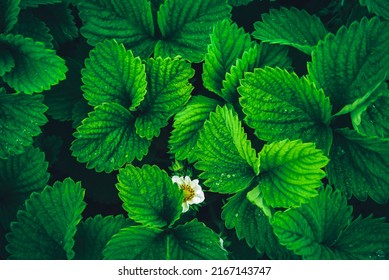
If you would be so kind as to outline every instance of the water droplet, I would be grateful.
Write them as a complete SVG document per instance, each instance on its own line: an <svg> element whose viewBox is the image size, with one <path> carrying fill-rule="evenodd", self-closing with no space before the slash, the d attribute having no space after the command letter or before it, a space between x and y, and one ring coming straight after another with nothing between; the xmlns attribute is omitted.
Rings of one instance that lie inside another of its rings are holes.
<svg viewBox="0 0 389 280"><path fill-rule="evenodd" d="M385 252L382 250L380 249L375 252L377 253L375 253L378 259L385 259Z"/></svg>

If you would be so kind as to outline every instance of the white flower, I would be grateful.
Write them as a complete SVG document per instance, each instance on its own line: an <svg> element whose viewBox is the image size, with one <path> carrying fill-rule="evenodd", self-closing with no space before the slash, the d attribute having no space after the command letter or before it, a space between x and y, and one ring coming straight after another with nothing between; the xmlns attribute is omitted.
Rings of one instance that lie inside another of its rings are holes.
<svg viewBox="0 0 389 280"><path fill-rule="evenodd" d="M183 209L182 213L183 212L187 212L189 209L189 205L194 204L198 204L204 201L205 197L201 187L199 184L199 180L196 179L192 181L189 176L185 176L185 179L182 175L181 177L177 176L173 176L172 179L173 183L177 183L178 187L183 190L184 198L182 205Z"/></svg>

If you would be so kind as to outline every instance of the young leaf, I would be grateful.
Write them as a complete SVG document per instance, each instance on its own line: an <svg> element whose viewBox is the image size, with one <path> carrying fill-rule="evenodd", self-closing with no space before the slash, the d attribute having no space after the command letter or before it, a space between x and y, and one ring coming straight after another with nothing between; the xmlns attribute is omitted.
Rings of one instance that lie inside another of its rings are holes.
<svg viewBox="0 0 389 280"><path fill-rule="evenodd" d="M249 247L255 247L258 252L266 252L268 256L273 256L279 253L279 258L284 259L288 259L292 257L292 254L288 253L286 249L280 245L273 232L268 219L261 209L248 201L247 197L248 189L240 192L229 198L227 203L223 207L222 218L225 222L226 228L230 229L234 228L237 236L239 240L245 239Z"/></svg>
<svg viewBox="0 0 389 280"><path fill-rule="evenodd" d="M363 219L359 217L352 222L343 232L333 247L334 247L341 252L343 259L350 259L354 260L359 259L368 259L383 260L388 258L389 252L389 223L385 223L383 218L377 218L375 219L370 216Z"/></svg>
<svg viewBox="0 0 389 280"><path fill-rule="evenodd" d="M328 32L318 17L311 15L304 10L299 10L293 7L291 9L283 8L279 10L271 10L270 13L262 15L262 21L258 21L254 24L255 30L252 35L255 38L264 42L268 42L274 44L288 45L296 48L309 55L310 55L313 48L322 39L323 39Z"/></svg>
<svg viewBox="0 0 389 280"><path fill-rule="evenodd" d="M388 4L386 0L359 0L360 4L363 6L367 6L369 12L375 13L376 15L384 17L387 20L389 20L389 8Z"/></svg>
<svg viewBox="0 0 389 280"><path fill-rule="evenodd" d="M219 237L210 229L206 227L203 223L194 220L190 222L173 229L169 233L158 228L135 226L123 229L109 241L103 253L106 259L147 260L169 260L173 259L204 260L210 259L225 260L227 252L221 246Z"/></svg>
<svg viewBox="0 0 389 280"><path fill-rule="evenodd" d="M302 255L304 259L342 259L342 254L338 252L335 244L343 229L348 225L351 220L352 207L347 206L347 201L338 190L333 191L329 186L320 192L318 196L307 201L307 204L300 205L302 207L288 209L284 212L276 212L271 222L274 232L279 239L281 243L298 255Z"/></svg>
<svg viewBox="0 0 389 280"><path fill-rule="evenodd" d="M22 204L29 196L32 191L39 191L45 187L49 177L47 170L48 164L45 160L45 154L41 152L36 148L30 147L25 150L24 153L14 156L12 156L5 160L0 160L0 195L1 199L0 216L2 217L0 223L4 228L8 229L10 221L15 219L17 210L20 209Z"/></svg>
<svg viewBox="0 0 389 280"><path fill-rule="evenodd" d="M370 95L370 96L360 104L352 111L350 112L350 116L352 123L353 126L356 131L358 131L358 126L359 126L361 122L361 118L362 114L366 112L367 108L377 101L378 98L384 95L388 95L389 97L389 90L388 90L386 82L384 82L376 88Z"/></svg>
<svg viewBox="0 0 389 280"><path fill-rule="evenodd" d="M104 259L113 260L162 260L166 259L166 252L167 248L166 243L166 234L163 230L153 227L134 226L121 229L118 234L116 234L112 237L103 251Z"/></svg>
<svg viewBox="0 0 389 280"><path fill-rule="evenodd" d="M172 181L165 171L161 170L156 166L144 165L141 169L128 164L125 168L119 171L117 188L119 191L119 196L123 202L123 208L127 211L130 218L137 222L147 226L161 227L170 226L179 218L182 211L183 194L179 189Z"/></svg>
<svg viewBox="0 0 389 280"><path fill-rule="evenodd" d="M158 24L163 38L157 44L155 48L155 56L170 57L181 56L191 62L201 62L204 58L205 53L210 40L209 34L211 33L213 25L220 20L230 17L230 12L231 8L224 0L189 0L185 1L177 0L166 0L158 12Z"/></svg>
<svg viewBox="0 0 389 280"><path fill-rule="evenodd" d="M328 160L321 150L315 149L314 143L303 143L299 140L290 141L284 139L283 141L266 144L260 153L261 172L260 177L260 188L268 205L275 207L283 207L298 206L309 201L313 197L317 196L316 188L322 186L321 179L325 177L325 173L322 169L328 162Z"/></svg>
<svg viewBox="0 0 389 280"><path fill-rule="evenodd" d="M44 102L48 107L47 114L51 116L53 119L63 121L68 121L73 119L72 112L73 109L80 100L84 100L81 89L81 69L82 67L80 63L72 59L68 59L66 63L69 70L66 80L65 80L44 93L45 98Z"/></svg>
<svg viewBox="0 0 389 280"><path fill-rule="evenodd" d="M193 77L195 71L191 68L189 63L179 59L173 59L169 58L163 59L159 57L156 59L148 59L146 66L146 73L148 82L147 87L147 93L143 101L140 106L141 113L137 118L135 124L137 133L142 137L149 139L159 135L160 129L166 126L170 117L179 112L188 101L191 93L194 87L188 81Z"/></svg>
<svg viewBox="0 0 389 280"><path fill-rule="evenodd" d="M244 32L243 28L239 28L236 23L231 23L226 19L217 23L216 23L210 36L211 43L208 47L208 51L205 57L205 62L203 66L203 72L202 76L204 85L207 89L221 96L222 83L225 78L225 74L231 69L231 66L235 65L237 59L242 57L243 53L251 47L251 40L250 35Z"/></svg>
<svg viewBox="0 0 389 280"><path fill-rule="evenodd" d="M367 107L365 111L361 113L360 118L360 123L355 126L353 122L354 127L359 133L368 135L372 136L376 136L384 138L389 138L389 92L387 89L382 96L378 97L378 99Z"/></svg>
<svg viewBox="0 0 389 280"><path fill-rule="evenodd" d="M50 30L45 23L32 14L30 11L22 10L19 16L19 19L17 23L10 32L13 34L19 34L25 37L29 37L38 42L43 42L48 49L53 49L53 43L52 45L53 37L50 32Z"/></svg>
<svg viewBox="0 0 389 280"><path fill-rule="evenodd" d="M0 44L1 48L6 47L12 53L15 64L11 71L4 74L3 79L6 83L16 91L21 91L27 94L39 92L49 89L60 81L65 79L65 75L67 68L63 59L56 55L53 50L46 49L43 43L34 41L30 38L25 38L20 35L9 34L5 36L0 34Z"/></svg>
<svg viewBox="0 0 389 280"><path fill-rule="evenodd" d="M290 73L279 68L273 68L267 67L263 69L255 69L254 73L247 73L242 81L238 90L241 95L240 103L246 116L245 120L249 126L255 129L255 133L260 139L268 141L279 141L287 138L292 139L301 139L306 142L315 142L318 147L328 151L332 142L332 133L329 127L331 112L331 106L328 98L326 98L322 90L317 89L314 85L305 78L300 78L294 73Z"/></svg>
<svg viewBox="0 0 389 280"><path fill-rule="evenodd" d="M134 110L141 102L145 97L147 83L146 78L145 67L142 63L139 57L134 57L132 51L126 51L125 47L114 40L105 40L104 42L96 44L96 47L90 52L89 57L85 62L85 69L82 70L82 80L84 84L83 89L85 97L91 106L95 106L100 105L105 102L113 102L118 103L124 107Z"/></svg>
<svg viewBox="0 0 389 280"><path fill-rule="evenodd" d="M38 7L39 5L43 5L54 4L62 2L62 0L20 0L20 7L24 9L24 8L33 7Z"/></svg>
<svg viewBox="0 0 389 280"><path fill-rule="evenodd" d="M6 249L11 254L10 259L73 259L75 254L73 250L74 242L74 237L77 225L82 219L81 215L86 205L83 201L84 193L80 183L76 183L72 180L68 178L61 182L57 182L51 187L47 186L41 193L33 193L30 198L25 204L25 210L20 210L17 215L17 222L11 223L11 232L6 236L9 243Z"/></svg>
<svg viewBox="0 0 389 280"><path fill-rule="evenodd" d="M140 160L147 154L150 143L147 139L141 138L135 133L134 122L134 118L129 111L120 105L115 103L104 103L100 106L97 106L82 123L74 134L76 139L73 142L71 148L73 156L75 156L79 162L87 162L87 168L93 168L98 172L104 171L109 173L120 168L126 163L132 162L136 158Z"/></svg>
<svg viewBox="0 0 389 280"><path fill-rule="evenodd" d="M251 146L251 142L248 140L236 113L230 108L217 106L216 111L210 114L210 120L205 121L204 128L200 133L200 137L197 143L199 149L198 152L199 161L195 165L197 169L204 171L199 177L206 179L205 183L213 192L228 193L235 193L248 187L255 176L259 174L259 160L257 157L256 152Z"/></svg>
<svg viewBox="0 0 389 280"><path fill-rule="evenodd" d="M23 153L24 148L31 145L33 141L32 137L39 135L41 132L40 126L42 126L48 121L44 113L48 108L42 103L43 97L39 95L30 96L22 93L8 94L5 93L4 89L0 88L0 159L4 159L12 155Z"/></svg>
<svg viewBox="0 0 389 280"><path fill-rule="evenodd" d="M132 223L122 215L102 217L101 215L96 215L98 216L88 218L86 221L79 224L75 238L75 245L74 249L75 253L75 259L82 260L100 260L104 258L102 253L107 243L112 237L114 235L118 233L121 228L127 227L131 225Z"/></svg>
<svg viewBox="0 0 389 280"><path fill-rule="evenodd" d="M183 225L180 225L173 229L171 235L167 235L167 243L169 249L168 254L168 259L184 260L226 260L227 251L222 246L219 236L204 224L195 220L193 220Z"/></svg>
<svg viewBox="0 0 389 280"><path fill-rule="evenodd" d="M0 3L0 34L3 33L8 33L13 27L16 24L20 10L19 6L20 0L2 0Z"/></svg>
<svg viewBox="0 0 389 280"><path fill-rule="evenodd" d="M192 98L181 112L177 113L174 119L173 128L169 141L170 151L174 155L177 160L183 160L188 159L188 161L192 163L198 159L196 150L195 149L200 131L202 131L204 123L209 117L210 113L214 111L219 102L218 101L201 95L192 97Z"/></svg>
<svg viewBox="0 0 389 280"><path fill-rule="evenodd" d="M317 86L322 88L327 96L329 96L335 113L341 111L341 115L351 111L356 108L355 107L366 99L385 79L389 70L389 54L387 51L387 43L389 40L389 22L382 22L377 18L368 19L364 18L359 22L353 22L349 28L341 27L335 36L330 33L323 41L319 43L312 55L312 62L308 64L308 70L310 79L315 82Z"/></svg>
<svg viewBox="0 0 389 280"><path fill-rule="evenodd" d="M222 83L221 96L228 102L235 105L238 101L239 95L237 89L240 84L240 80L244 78L244 72L253 72L255 68L259 68L267 66L285 68L290 68L291 64L291 60L288 56L288 50L286 47L277 45L271 45L267 43L261 43L260 45L256 44L251 48L243 53L242 57L236 60L236 62L225 75L225 79Z"/></svg>
<svg viewBox="0 0 389 280"><path fill-rule="evenodd" d="M358 199L364 201L369 196L378 203L385 203L389 197L389 178L386 173L389 167L389 139L383 138L379 138L375 136L366 136L358 134L356 131L348 129L338 129L334 135L334 143L330 153L331 160L327 167L327 171L330 184L332 184L343 192L348 199L353 195Z"/></svg>
<svg viewBox="0 0 389 280"><path fill-rule="evenodd" d="M80 16L84 24L81 29L81 34L88 39L88 44L95 45L105 39L116 39L119 43L123 43L127 49L131 49L135 55L144 58L148 57L153 51L155 43L154 36L154 25L151 10L150 2L146 0L130 0L126 1L114 0L82 0L79 4Z"/></svg>

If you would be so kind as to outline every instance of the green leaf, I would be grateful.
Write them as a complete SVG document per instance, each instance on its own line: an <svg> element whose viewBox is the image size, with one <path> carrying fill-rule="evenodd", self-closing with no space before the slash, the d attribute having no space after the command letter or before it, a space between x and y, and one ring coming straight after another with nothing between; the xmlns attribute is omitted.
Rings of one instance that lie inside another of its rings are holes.
<svg viewBox="0 0 389 280"><path fill-rule="evenodd" d="M53 34L55 44L58 49L59 45L67 43L73 40L79 36L79 32L73 15L71 9L67 7L67 4L63 3L59 3L57 4L44 6L34 10L34 14L40 19L45 22L50 29L52 36Z"/></svg>
<svg viewBox="0 0 389 280"><path fill-rule="evenodd" d="M254 24L255 30L252 35L255 38L263 42L267 42L274 44L288 45L294 47L307 54L310 55L313 48L319 41L323 39L328 32L318 17L310 14L304 10L299 10L293 7L291 9L283 8L279 10L270 10L270 13L262 14L262 21L258 21Z"/></svg>
<svg viewBox="0 0 389 280"><path fill-rule="evenodd" d="M376 15L384 17L387 20L389 20L389 7L387 1L388 0L361 0L359 1L362 6L367 6L369 12L375 13Z"/></svg>
<svg viewBox="0 0 389 280"><path fill-rule="evenodd" d="M24 153L14 156L12 156L4 160L0 158L0 198L1 204L0 208L1 224L3 227L8 229L10 221L15 220L17 210L20 209L23 203L29 196L32 191L39 191L45 187L49 177L49 173L47 172L48 164L45 160L45 154L41 152L37 148L29 147Z"/></svg>
<svg viewBox="0 0 389 280"><path fill-rule="evenodd" d="M359 217L351 223L351 216L352 208L345 205L347 201L341 194L339 190L333 191L328 188L321 192L319 196L298 208L276 213L272 221L272 225L276 234L287 248L294 250L295 253L301 255L306 259L385 259L389 252L389 223L384 223L384 219L374 219L370 217L363 219Z"/></svg>
<svg viewBox="0 0 389 280"><path fill-rule="evenodd" d="M350 116L352 123L353 127L357 132L359 124L360 126L362 113L364 113L370 105L371 106L375 101L376 103L377 99L383 95L389 95L389 90L388 90L386 82L384 82L378 86L363 102L359 104L350 112Z"/></svg>
<svg viewBox="0 0 389 280"><path fill-rule="evenodd" d="M88 44L95 45L105 39L116 39L119 43L123 43L127 49L131 49L135 55L144 58L149 56L153 51L155 43L154 34L154 26L150 2L146 0L131 0L127 1L109 0L82 0L78 6L80 12L80 16L84 24L81 29L81 34L88 39Z"/></svg>
<svg viewBox="0 0 389 280"><path fill-rule="evenodd" d="M98 216L88 218L87 220L79 224L75 238L75 245L74 249L75 253L75 259L82 260L100 260L104 258L102 253L107 243L112 237L114 235L118 233L121 228L127 227L131 225L131 222L122 215L102 217L101 215L96 215Z"/></svg>
<svg viewBox="0 0 389 280"><path fill-rule="evenodd" d="M181 56L191 62L199 62L203 61L210 39L209 35L212 31L212 28L215 23L226 18L230 18L230 12L231 8L224 0L190 0L186 1L176 0L166 0L158 12L158 23L162 36L162 40L158 41L155 50L155 56L170 57Z"/></svg>
<svg viewBox="0 0 389 280"><path fill-rule="evenodd" d="M259 45L259 52L257 60L254 68L250 68L249 72L252 72L256 68L263 68L267 66L275 68L275 67L284 68L288 70L292 70L292 59L288 56L288 52L289 48L287 46L273 45L268 43L262 42Z"/></svg>
<svg viewBox="0 0 389 280"><path fill-rule="evenodd" d="M53 37L50 32L50 30L45 23L32 14L30 11L22 10L19 16L19 19L17 23L11 31L14 34L19 34L23 36L23 37L27 37L31 38L35 41L44 43L46 48L51 49L53 48L53 43L52 45Z"/></svg>
<svg viewBox="0 0 389 280"><path fill-rule="evenodd" d="M0 49L0 77L4 76L5 73L10 72L15 65L15 61L13 57L10 49L8 49L5 45L3 48L3 45Z"/></svg>
<svg viewBox="0 0 389 280"><path fill-rule="evenodd" d="M106 259L141 260L168 260L175 259L182 260L186 259L191 260L207 260L212 259L221 260L225 260L227 252L221 247L220 238L210 229L200 222L193 220L168 232L155 228L149 227L135 226L123 229L109 241L103 253Z"/></svg>
<svg viewBox="0 0 389 280"><path fill-rule="evenodd" d="M73 119L72 112L73 109L80 100L84 100L82 95L81 86L81 76L80 72L82 67L80 63L72 59L68 59L66 63L69 70L66 80L65 80L44 93L45 98L44 102L48 107L47 115L48 113L53 119L63 121L68 121Z"/></svg>
<svg viewBox="0 0 389 280"><path fill-rule="evenodd" d="M82 88L88 101L91 106L95 106L100 105L105 102L113 102L118 103L124 107L134 110L141 102L145 98L147 82L146 77L145 67L139 57L134 57L132 51L126 51L125 47L114 40L107 40L103 42L96 44L96 47L90 52L89 57L85 62L85 69L82 70L82 80L84 84Z"/></svg>
<svg viewBox="0 0 389 280"><path fill-rule="evenodd" d="M353 122L354 127L359 133L368 135L372 136L376 136L385 138L389 138L389 91L385 90L382 96L378 97L378 99L371 104L361 113L360 118L360 123L355 126Z"/></svg>
<svg viewBox="0 0 389 280"><path fill-rule="evenodd" d="M164 231L160 229L152 227L134 226L122 229L121 229L118 234L114 235L108 243L103 252L104 259L113 260L161 260L166 259L166 235Z"/></svg>
<svg viewBox="0 0 389 280"><path fill-rule="evenodd" d="M247 199L253 204L262 210L263 214L268 217L271 218L273 214L273 209L268 205L264 199L264 196L262 192L261 191L261 187L259 186L257 186L247 193Z"/></svg>
<svg viewBox="0 0 389 280"><path fill-rule="evenodd" d="M25 38L20 35L7 34L9 35L0 35L0 44L1 48L5 47L12 53L15 64L11 71L3 75L3 80L16 91L21 91L27 94L39 92L49 89L60 81L65 79L65 75L67 68L63 59L56 55L53 50L46 49L43 43L39 42L35 42L30 38Z"/></svg>
<svg viewBox="0 0 389 280"><path fill-rule="evenodd" d="M159 135L160 129L166 126L170 117L179 112L188 101L191 93L194 87L188 81L193 77L195 72L192 68L190 64L177 58L173 59L169 58L163 59L159 57L155 59L149 59L146 64L146 73L148 82L147 87L147 93L139 108L141 112L137 118L135 124L137 133L142 137L149 139Z"/></svg>
<svg viewBox="0 0 389 280"><path fill-rule="evenodd" d="M325 177L325 173L322 169L328 162L327 157L323 155L323 151L316 149L314 143L302 143L301 140L283 140L283 141L266 144L260 153L261 172L260 177L260 187L267 204L273 207L283 207L298 206L309 201L313 197L317 196L317 188L322 185L321 180Z"/></svg>
<svg viewBox="0 0 389 280"><path fill-rule="evenodd" d="M319 43L312 55L312 62L308 64L308 70L310 79L315 82L317 86L322 88L327 96L329 96L333 107L333 112L338 112L342 109L342 114L352 111L357 105L365 100L387 77L389 70L389 54L387 51L387 43L389 40L389 22L380 22L378 18L373 18L369 20L364 18L359 22L353 22L349 28L341 27L336 35L329 34L323 41Z"/></svg>
<svg viewBox="0 0 389 280"><path fill-rule="evenodd" d="M254 1L252 0L228 0L228 3L233 6L239 6L246 5Z"/></svg>
<svg viewBox="0 0 389 280"><path fill-rule="evenodd" d="M132 162L136 158L140 160L147 154L150 143L147 139L141 138L135 133L134 122L134 118L129 111L120 105L115 103L103 103L101 106L97 106L82 123L74 134L76 139L73 142L71 148L73 156L75 156L79 162L87 163L86 167L90 169L94 168L98 173L103 171L109 173L120 168L126 163Z"/></svg>
<svg viewBox="0 0 389 280"><path fill-rule="evenodd" d="M288 259L292 255L283 247L279 243L273 232L268 219L261 209L253 204L246 198L249 189L243 190L245 191L240 192L229 198L227 203L223 206L222 217L225 222L226 228L230 229L234 228L237 236L239 240L245 239L249 247L255 247L258 252L266 252L268 256L275 256L275 254L279 254L279 259Z"/></svg>
<svg viewBox="0 0 389 280"><path fill-rule="evenodd" d="M195 149L199 135L203 128L204 123L209 117L210 113L214 111L219 101L200 95L198 96L193 96L186 106L181 112L177 113L174 119L173 128L169 141L170 151L174 155L177 160L183 160L188 159L188 161L192 163L198 159L196 150Z"/></svg>
<svg viewBox="0 0 389 280"><path fill-rule="evenodd" d="M24 8L31 7L38 7L40 5L45 5L59 3L63 1L61 0L20 0L20 7L24 9Z"/></svg>
<svg viewBox="0 0 389 280"><path fill-rule="evenodd" d="M42 103L43 97L39 95L30 96L22 93L10 94L5 93L4 89L0 88L0 158L4 159L12 155L19 154L23 152L26 147L31 145L33 141L32 137L39 135L41 132L40 126L42 126L48 121L44 113L48 108Z"/></svg>
<svg viewBox="0 0 389 280"><path fill-rule="evenodd" d="M315 142L318 147L328 151L332 142L332 133L329 125L331 114L331 106L328 98L324 95L323 91L318 89L310 82L305 78L300 78L294 73L290 73L279 68L273 68L267 67L263 69L255 69L254 73L247 73L241 83L241 87L237 88L241 96L240 103L246 116L245 120L249 126L255 129L255 133L260 139L268 141L279 141L287 138L292 139L301 139L306 142Z"/></svg>
<svg viewBox="0 0 389 280"><path fill-rule="evenodd" d="M119 196L123 202L123 207L128 213L129 217L135 221L144 225L158 227L171 226L175 221L179 219L182 210L183 194L175 184L173 184L172 179L168 176L166 172L155 166L144 165L142 168L138 168L128 164L125 168L119 171L117 188L119 191Z"/></svg>
<svg viewBox="0 0 389 280"><path fill-rule="evenodd" d="M222 246L221 241L219 236L204 224L195 220L193 220L183 225L180 225L173 229L171 235L167 235L168 254L169 254L167 259L188 260L227 260L227 251Z"/></svg>
<svg viewBox="0 0 389 280"><path fill-rule="evenodd" d="M17 215L18 221L11 224L11 232L6 236L9 243L6 249L11 254L10 259L33 259L37 260L48 259L73 259L75 254L73 250L74 242L74 237L77 225L82 219L81 215L86 205L83 201L84 193L80 183L76 183L72 180L68 178L61 182L57 182L51 187L47 186L41 193L33 193L30 198L25 204L25 210L20 210Z"/></svg>
<svg viewBox="0 0 389 280"><path fill-rule="evenodd" d="M386 175L389 168L389 139L379 138L375 136L366 136L358 134L356 131L348 129L338 129L334 135L334 143L330 153L331 160L327 167L327 171L330 184L332 184L343 192L348 199L353 195L359 200L365 201L368 196L378 203L385 203L389 197L389 177Z"/></svg>
<svg viewBox="0 0 389 280"><path fill-rule="evenodd" d="M205 172L200 175L200 178L206 179L205 183L213 192L228 193L235 193L248 187L256 175L259 175L259 160L257 157L256 152L251 146L251 142L247 139L247 135L244 131L236 113L232 109L228 109L226 106L222 108L218 106L215 112L210 113L210 120L205 121L204 129L200 132L200 136L197 144L199 149L198 154L199 160L194 167Z"/></svg>
<svg viewBox="0 0 389 280"><path fill-rule="evenodd" d="M273 67L290 68L291 66L291 60L288 56L288 50L285 46L272 45L265 43L261 43L260 45L256 44L251 48L243 53L242 58L237 59L236 63L230 68L230 71L225 74L225 79L222 83L221 96L228 102L234 104L238 103L239 94L237 89L240 84L240 80L244 78L244 72L253 72L255 68L259 68L267 66Z"/></svg>
<svg viewBox="0 0 389 280"><path fill-rule="evenodd" d="M354 260L359 259L372 259L379 260L388 259L389 253L389 223L385 223L383 218L377 218L375 219L370 216L363 219L360 216L355 220L346 228L337 241L334 247L341 252L343 259L350 259Z"/></svg>
<svg viewBox="0 0 389 280"><path fill-rule="evenodd" d="M284 212L276 212L271 222L274 232L282 244L286 246L289 250L293 250L295 254L302 255L304 259L341 259L342 255L337 250L335 244L343 229L348 225L351 220L352 207L347 206L347 201L338 190L334 191L328 186L318 194L320 195L312 199L308 200L307 204L303 204L301 207L288 209Z"/></svg>
<svg viewBox="0 0 389 280"><path fill-rule="evenodd" d="M205 62L203 66L203 73L202 75L204 87L213 92L221 96L222 83L225 78L226 73L230 71L231 67L235 64L237 59L242 57L243 53L251 47L251 40L250 35L244 32L243 28L239 28L236 23L232 23L227 19L223 20L223 21L216 23L210 36L211 43L208 47L208 51L205 57Z"/></svg>
<svg viewBox="0 0 389 280"><path fill-rule="evenodd" d="M19 6L20 0L2 0L0 3L0 34L3 33L7 33L11 30L18 20L18 18L20 10Z"/></svg>

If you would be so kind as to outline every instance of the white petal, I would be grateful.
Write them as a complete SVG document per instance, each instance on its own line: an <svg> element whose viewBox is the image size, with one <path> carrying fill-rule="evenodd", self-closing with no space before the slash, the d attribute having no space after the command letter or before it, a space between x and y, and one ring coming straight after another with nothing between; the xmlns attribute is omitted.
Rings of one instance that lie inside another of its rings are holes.
<svg viewBox="0 0 389 280"><path fill-rule="evenodd" d="M199 186L199 181L200 180L196 179L192 181L192 186Z"/></svg>
<svg viewBox="0 0 389 280"><path fill-rule="evenodd" d="M204 201L205 197L203 192L201 191L202 192L195 193L195 195L191 200L187 201L189 204L198 204Z"/></svg>
<svg viewBox="0 0 389 280"><path fill-rule="evenodd" d="M184 185L185 183L184 179L181 175L181 177L177 176L173 176L172 179L173 183L176 183L180 186Z"/></svg>
<svg viewBox="0 0 389 280"><path fill-rule="evenodd" d="M204 201L205 200L205 196L203 192L202 193L196 194L196 196L195 197L199 199L199 202L197 203L200 203Z"/></svg>
<svg viewBox="0 0 389 280"><path fill-rule="evenodd" d="M189 205L190 204L198 204L202 202L203 200L202 201L200 197L196 197L196 196L191 199L192 200L187 201Z"/></svg>
<svg viewBox="0 0 389 280"><path fill-rule="evenodd" d="M172 177L172 182L174 183L178 183L180 179L180 177L175 175L175 176Z"/></svg>
<svg viewBox="0 0 389 280"><path fill-rule="evenodd" d="M183 202L185 203L182 203L182 209L183 207L182 213L184 213L188 211L189 209L189 204L187 202Z"/></svg>
<svg viewBox="0 0 389 280"><path fill-rule="evenodd" d="M198 186L192 186L192 188L195 192L199 192L200 190L202 193L202 189L200 185L196 185Z"/></svg>
<svg viewBox="0 0 389 280"><path fill-rule="evenodd" d="M191 180L189 176L185 176L184 183L188 185L191 185Z"/></svg>

